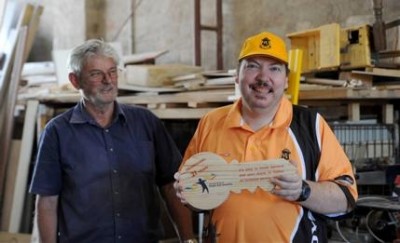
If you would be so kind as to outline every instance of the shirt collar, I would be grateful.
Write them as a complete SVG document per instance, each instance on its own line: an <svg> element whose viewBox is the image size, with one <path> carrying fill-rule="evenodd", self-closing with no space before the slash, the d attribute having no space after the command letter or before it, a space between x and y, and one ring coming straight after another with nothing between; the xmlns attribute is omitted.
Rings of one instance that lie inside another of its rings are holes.
<svg viewBox="0 0 400 243"><path fill-rule="evenodd" d="M70 119L70 123L87 123L96 124L93 119L89 114L84 107L83 101L81 99L73 109L72 114ZM114 104L114 118L115 116L113 123L121 119L121 121L126 122L126 116L124 111L119 103L115 101Z"/></svg>
<svg viewBox="0 0 400 243"><path fill-rule="evenodd" d="M290 126L290 123L292 119L293 114L292 109L292 103L284 96L281 100L278 110L270 126L268 127L275 128L281 127L283 126L287 127ZM227 115L225 124L229 128L242 127L244 124L241 113L242 99L241 97L240 99L235 102L231 107Z"/></svg>

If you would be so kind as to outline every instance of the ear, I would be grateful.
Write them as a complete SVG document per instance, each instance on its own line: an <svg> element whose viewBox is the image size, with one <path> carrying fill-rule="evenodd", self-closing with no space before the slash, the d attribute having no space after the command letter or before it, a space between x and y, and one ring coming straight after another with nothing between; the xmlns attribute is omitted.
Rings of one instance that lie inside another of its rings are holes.
<svg viewBox="0 0 400 243"><path fill-rule="evenodd" d="M289 83L289 78L287 75L285 79L286 80L285 83L285 90L288 89Z"/></svg>
<svg viewBox="0 0 400 243"><path fill-rule="evenodd" d="M71 72L68 75L69 80L74 87L79 90L80 89L79 78L75 73Z"/></svg>
<svg viewBox="0 0 400 243"><path fill-rule="evenodd" d="M239 84L238 73L235 77L235 83L238 84Z"/></svg>

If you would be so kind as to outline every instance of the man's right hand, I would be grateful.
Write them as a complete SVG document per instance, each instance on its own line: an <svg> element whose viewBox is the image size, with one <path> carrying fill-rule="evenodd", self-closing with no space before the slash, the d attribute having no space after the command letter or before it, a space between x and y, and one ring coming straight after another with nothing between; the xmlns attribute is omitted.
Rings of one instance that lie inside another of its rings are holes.
<svg viewBox="0 0 400 243"><path fill-rule="evenodd" d="M174 184L174 188L176 192L176 196L179 198L182 203L186 205L187 203L187 202L184 197L182 193L183 190L182 185L181 185L179 180L180 174L181 173L177 172L174 175L175 180Z"/></svg>

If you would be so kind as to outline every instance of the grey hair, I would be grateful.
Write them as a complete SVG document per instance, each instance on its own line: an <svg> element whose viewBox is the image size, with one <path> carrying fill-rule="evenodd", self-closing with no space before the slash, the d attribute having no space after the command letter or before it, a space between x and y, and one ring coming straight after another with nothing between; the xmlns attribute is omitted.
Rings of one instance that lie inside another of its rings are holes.
<svg viewBox="0 0 400 243"><path fill-rule="evenodd" d="M70 71L76 73L74 74L80 75L81 72L85 63L88 58L94 55L98 55L112 58L116 65L119 66L120 58L117 52L111 45L107 43L102 40L96 39L90 39L72 49L67 62L67 67Z"/></svg>

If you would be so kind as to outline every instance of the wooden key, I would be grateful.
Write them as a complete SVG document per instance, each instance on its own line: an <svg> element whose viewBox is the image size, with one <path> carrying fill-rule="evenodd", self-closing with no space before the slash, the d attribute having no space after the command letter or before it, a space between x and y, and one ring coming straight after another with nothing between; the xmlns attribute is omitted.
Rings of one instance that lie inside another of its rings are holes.
<svg viewBox="0 0 400 243"><path fill-rule="evenodd" d="M270 180L273 177L288 174L292 174L296 173L296 167L290 163L287 159L282 158L278 159L238 163L237 161L233 161L229 164L221 157L216 154L208 152L202 152L191 156L181 168L179 180L183 189L182 193L188 203L193 207L202 210L209 210L217 207L223 203L228 197L230 192L238 193L245 189L254 192L258 187L266 191L271 191L274 187Z"/></svg>

